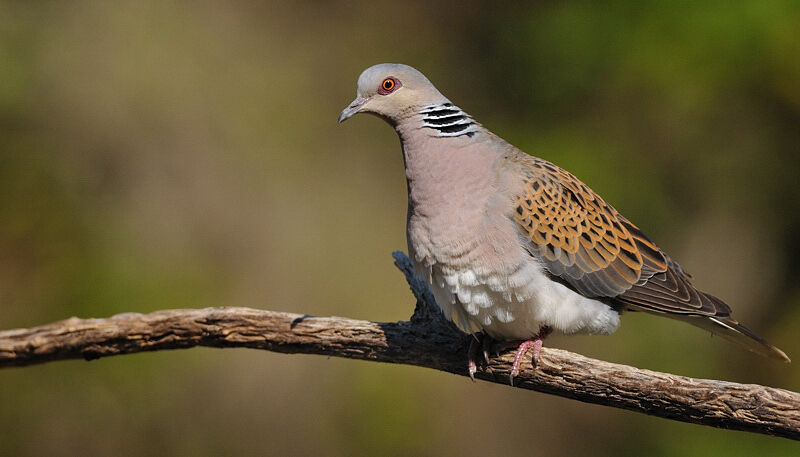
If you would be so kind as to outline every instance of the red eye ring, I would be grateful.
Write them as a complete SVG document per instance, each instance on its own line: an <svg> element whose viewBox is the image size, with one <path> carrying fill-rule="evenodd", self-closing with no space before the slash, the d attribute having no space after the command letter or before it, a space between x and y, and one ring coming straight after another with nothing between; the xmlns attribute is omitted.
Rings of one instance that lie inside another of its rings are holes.
<svg viewBox="0 0 800 457"><path fill-rule="evenodd" d="M385 78L379 87L377 92L382 95L387 95L391 93L403 85L398 80L390 75L389 77Z"/></svg>

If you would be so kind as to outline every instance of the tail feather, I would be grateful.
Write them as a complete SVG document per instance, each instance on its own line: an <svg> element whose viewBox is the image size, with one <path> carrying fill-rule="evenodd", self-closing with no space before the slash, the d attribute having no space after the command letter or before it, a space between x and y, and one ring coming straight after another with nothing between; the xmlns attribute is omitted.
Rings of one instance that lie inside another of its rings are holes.
<svg viewBox="0 0 800 457"><path fill-rule="evenodd" d="M679 265L667 257L668 267L667 271L655 275L645 283L636 285L613 300L628 309L643 311L683 321L704 329L723 338L740 345L757 354L788 363L790 359L785 353L730 317L731 308L719 298L696 289L688 280L688 276Z"/></svg>
<svg viewBox="0 0 800 457"><path fill-rule="evenodd" d="M704 329L727 340L745 347L752 352L777 360L788 363L791 362L790 358L782 351L751 331L746 327L740 324L735 320L728 317L716 316L688 316L672 316L696 326Z"/></svg>

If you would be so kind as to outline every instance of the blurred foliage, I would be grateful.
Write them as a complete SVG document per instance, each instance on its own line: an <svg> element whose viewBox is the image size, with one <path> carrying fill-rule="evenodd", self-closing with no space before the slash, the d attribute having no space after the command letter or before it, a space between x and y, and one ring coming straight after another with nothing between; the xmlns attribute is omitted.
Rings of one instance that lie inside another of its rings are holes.
<svg viewBox="0 0 800 457"><path fill-rule="evenodd" d="M796 358L800 357L800 285L793 273L800 250L800 6L789 0L735 2L537 2L527 6L486 2L16 2L0 1L0 328L33 326L72 316L95 317L168 308L232 305L380 320L407 319L414 302L388 254L404 247L405 187L398 141L389 127L367 116L337 127L334 119L353 96L359 71L377 62L406 62L424 71L444 93L488 127L525 150L569 168L609 200L695 275L697 285L730 301L739 319ZM798 445L785 440L695 426L479 383L428 370L313 357L199 349L112 358L91 363L74 361L0 372L0 455L524 455L552 453L586 455L797 455ZM631 313L613 337L554 337L549 344L604 359L681 374L800 389L800 370L759 358L683 324Z"/></svg>

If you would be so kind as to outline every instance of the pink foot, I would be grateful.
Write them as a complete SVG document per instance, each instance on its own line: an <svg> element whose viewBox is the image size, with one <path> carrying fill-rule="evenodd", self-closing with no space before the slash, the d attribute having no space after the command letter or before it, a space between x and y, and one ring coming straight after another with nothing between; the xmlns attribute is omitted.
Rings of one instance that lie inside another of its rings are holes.
<svg viewBox="0 0 800 457"><path fill-rule="evenodd" d="M513 380L515 376L519 374L520 365L523 357L527 351L532 349L532 366L535 367L537 363L538 356L543 345L543 341L553 330L549 327L545 326L545 327L540 328L539 334L532 338L521 342L517 348L509 378L510 383L513 387Z"/></svg>

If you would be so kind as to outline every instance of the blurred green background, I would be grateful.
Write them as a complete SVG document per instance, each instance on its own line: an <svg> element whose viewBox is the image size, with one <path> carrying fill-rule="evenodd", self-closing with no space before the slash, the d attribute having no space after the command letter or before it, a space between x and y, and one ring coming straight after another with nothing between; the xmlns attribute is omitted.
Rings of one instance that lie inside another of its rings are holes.
<svg viewBox="0 0 800 457"><path fill-rule="evenodd" d="M367 115L337 127L337 114L354 97L356 77L367 66L384 61L409 63L423 71L449 98L511 143L573 171L638 225L696 277L695 284L729 301L741 322L800 360L800 283L796 278L800 243L800 2L756 0L736 2L540 2L530 5L491 6L492 2L0 2L0 328L30 327L73 316L96 317L169 308L229 305L387 321L407 319L414 303L401 274L392 267L390 251L405 248L405 186L399 142L389 126ZM800 446L787 440L684 424L410 367L243 350L196 349L108 358L90 363L75 361L0 371L0 455L443 455L797 455ZM763 359L687 325L636 313L624 315L622 329L610 337L553 337L548 344L603 359L678 374L800 389L800 368Z"/></svg>

